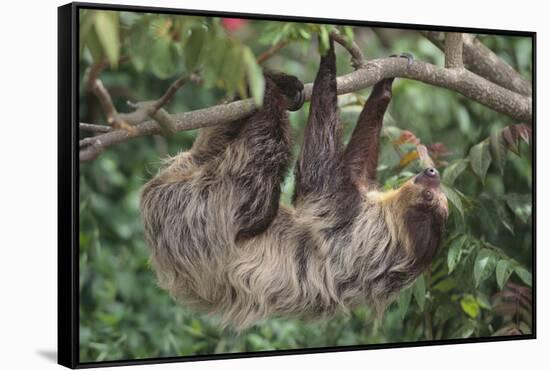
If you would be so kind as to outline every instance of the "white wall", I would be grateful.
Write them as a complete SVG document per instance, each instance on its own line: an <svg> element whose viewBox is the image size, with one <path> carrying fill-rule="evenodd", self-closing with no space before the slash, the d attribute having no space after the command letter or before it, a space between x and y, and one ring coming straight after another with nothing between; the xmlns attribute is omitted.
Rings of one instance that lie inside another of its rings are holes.
<svg viewBox="0 0 550 371"><path fill-rule="evenodd" d="M0 368L7 370L48 370L58 367L53 360L56 344L56 131L57 6L64 3L57 1L38 1L7 1L2 3L0 58L0 91L2 95L0 107L0 250L2 258L0 262ZM525 1L511 3L462 0L454 2L433 1L425 5L417 1L381 1L377 6L371 1L352 1L348 0L307 2L294 0L258 1L235 0L141 1L132 2L119 0L119 3L210 10L242 11L259 13L411 23L538 31L538 144L538 220L538 340L337 353L203 362L132 367L137 370L212 370L279 370L283 369L349 370L410 369L435 370L496 369L500 370L539 369L548 356L550 330L548 317L548 293L549 273L541 266L548 258L549 235L544 231L550 207L547 191L550 173L544 161L550 160L550 146L544 142L550 139L548 122L550 118L547 89L550 83L544 67L549 65L550 23L542 1Z"/></svg>

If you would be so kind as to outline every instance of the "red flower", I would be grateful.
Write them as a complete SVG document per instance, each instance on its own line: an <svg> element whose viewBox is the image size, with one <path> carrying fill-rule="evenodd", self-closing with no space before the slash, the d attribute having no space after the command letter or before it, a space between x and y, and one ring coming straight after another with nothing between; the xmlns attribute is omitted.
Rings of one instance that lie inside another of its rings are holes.
<svg viewBox="0 0 550 371"><path fill-rule="evenodd" d="M223 27L227 29L228 31L232 32L237 30L244 26L248 21L243 19L233 18L223 18L221 22L222 22Z"/></svg>

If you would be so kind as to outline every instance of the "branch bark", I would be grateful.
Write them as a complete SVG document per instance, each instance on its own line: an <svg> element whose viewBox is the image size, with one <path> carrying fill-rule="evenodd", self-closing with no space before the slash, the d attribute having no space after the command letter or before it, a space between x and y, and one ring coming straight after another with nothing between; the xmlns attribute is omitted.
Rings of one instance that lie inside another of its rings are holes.
<svg viewBox="0 0 550 371"><path fill-rule="evenodd" d="M332 31L330 34L333 39L347 50L351 56L351 63L352 67L356 70L362 68L366 65L366 61L363 54L361 50L355 42L349 43L341 34L336 31Z"/></svg>
<svg viewBox="0 0 550 371"><path fill-rule="evenodd" d="M459 33L447 32L445 35L445 47L444 51L445 55L445 68L463 68L463 34Z"/></svg>
<svg viewBox="0 0 550 371"><path fill-rule="evenodd" d="M102 125L91 124L87 123L82 123L82 121L79 125L80 130L86 130L86 131L102 133L110 132L112 129L110 126Z"/></svg>
<svg viewBox="0 0 550 371"><path fill-rule="evenodd" d="M463 60L466 68L490 81L507 89L526 96L532 96L532 83L519 74L516 70L499 57L471 34L463 34ZM441 50L445 50L445 36L443 32L429 31L422 31L422 34Z"/></svg>
<svg viewBox="0 0 550 371"><path fill-rule="evenodd" d="M419 61L414 61L409 67L405 58L383 58L370 61L362 68L349 74L338 77L337 84L338 94L344 94L363 89L373 85L384 78L399 77L412 79L436 86L453 90L496 111L507 115L520 122L530 123L532 114L531 98L512 92L481 77L465 69L447 69ZM256 108L251 98L198 110L170 115L178 132L203 127L227 124L247 116L254 112ZM135 134L125 130L116 130L87 139L87 143L81 143L80 161L89 161L98 156L105 148L132 138L162 133L155 120L149 120L134 126ZM313 84L309 83L304 86L306 99L310 100Z"/></svg>

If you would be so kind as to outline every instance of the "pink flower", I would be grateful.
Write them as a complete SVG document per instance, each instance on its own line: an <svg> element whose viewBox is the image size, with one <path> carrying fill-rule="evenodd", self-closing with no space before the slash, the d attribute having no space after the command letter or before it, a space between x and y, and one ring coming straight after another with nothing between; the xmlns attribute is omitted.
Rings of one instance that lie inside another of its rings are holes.
<svg viewBox="0 0 550 371"><path fill-rule="evenodd" d="M248 21L243 19L233 18L223 18L221 22L224 28L231 32L236 31L245 25Z"/></svg>

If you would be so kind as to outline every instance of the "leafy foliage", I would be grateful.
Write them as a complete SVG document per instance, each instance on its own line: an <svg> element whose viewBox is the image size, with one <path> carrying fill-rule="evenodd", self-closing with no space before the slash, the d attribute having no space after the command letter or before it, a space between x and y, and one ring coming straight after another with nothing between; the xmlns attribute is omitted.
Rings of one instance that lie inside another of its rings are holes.
<svg viewBox="0 0 550 371"><path fill-rule="evenodd" d="M80 165L80 361L90 361L347 345L518 334L530 334L532 322L531 264L532 252L532 188L531 129L453 93L407 80L396 80L393 101L385 123L379 171L383 189L396 188L422 167L424 147L441 171L444 191L452 208L444 243L430 268L405 290L380 319L369 308L359 307L348 316L317 322L274 318L239 334L218 328L213 321L176 304L157 284L148 263L148 254L138 210L139 190L160 165L160 158L190 148L196 135L195 131L179 133L170 137L148 137L117 145L92 162ZM279 42L287 45L266 62L269 67L294 74L309 82L317 70L318 52L323 52L333 26L227 19L93 11L87 10L80 13L81 79L90 63L108 61L110 68L101 75L118 108L127 100L157 99L178 76L198 70L203 80L202 86L186 86L178 92L167 109L176 112L211 106L235 95L252 96L260 105L265 83L256 57ZM403 51L410 51L419 59L442 65L441 52L413 31L343 27L340 31L349 41L354 37L369 59ZM484 36L481 40L523 74L530 78L530 39ZM358 92L339 98L345 135L348 139L368 92ZM87 122L106 122L97 103L83 92L80 97L81 119ZM298 150L308 110L308 106L290 115ZM339 74L350 71L349 56L341 48L337 55ZM283 202L289 202L294 180L291 171L283 186ZM322 38L318 49L310 47L319 34Z"/></svg>

